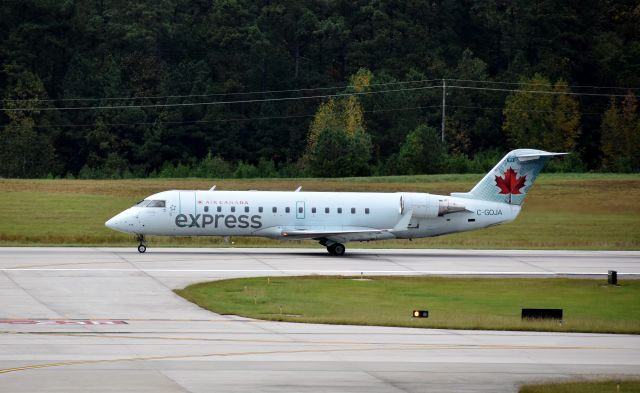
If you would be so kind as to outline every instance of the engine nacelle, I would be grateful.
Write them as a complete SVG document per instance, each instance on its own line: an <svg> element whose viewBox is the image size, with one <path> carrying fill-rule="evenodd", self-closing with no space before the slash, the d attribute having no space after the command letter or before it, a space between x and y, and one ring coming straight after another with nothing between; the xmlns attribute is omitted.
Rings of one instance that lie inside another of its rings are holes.
<svg viewBox="0 0 640 393"><path fill-rule="evenodd" d="M400 214L403 214L411 209L413 218L434 218L443 216L449 214L464 211L466 210L465 206L458 203L454 203L448 197L434 195L423 193L405 193L401 195L400 202Z"/></svg>

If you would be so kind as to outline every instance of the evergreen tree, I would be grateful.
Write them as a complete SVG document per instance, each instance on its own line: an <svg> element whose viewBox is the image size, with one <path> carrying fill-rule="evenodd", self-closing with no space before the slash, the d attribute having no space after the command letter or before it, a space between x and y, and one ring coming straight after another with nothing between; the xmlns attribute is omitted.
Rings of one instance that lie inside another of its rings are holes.
<svg viewBox="0 0 640 393"><path fill-rule="evenodd" d="M325 177L340 177L366 175L368 174L368 162L369 156L365 153L371 149L371 143L369 138L361 129L352 134L347 134L342 127L329 127L323 129L316 142L313 149L308 155L305 163L311 175Z"/></svg>
<svg viewBox="0 0 640 393"><path fill-rule="evenodd" d="M506 100L503 112L504 116L503 129L511 148L521 147L536 148L545 148L543 136L551 125L550 120L553 108L553 94L535 93L529 92L533 89L544 92L551 92L550 81L540 75L536 75L528 80L523 80L524 85L518 89L518 91L509 95Z"/></svg>
<svg viewBox="0 0 640 393"><path fill-rule="evenodd" d="M569 92L566 82L560 79L553 87L548 79L536 74L532 79L524 81L518 91L507 97L503 112L504 116L503 129L512 147L522 147L539 148L554 151L571 151L575 148L578 137L581 131L580 122L581 117L577 101L572 95L564 94Z"/></svg>
<svg viewBox="0 0 640 393"><path fill-rule="evenodd" d="M499 107L502 103L495 99L495 94L489 94L485 91L477 90L453 89L447 89L447 100L446 133L445 138L450 153L470 155L475 151L493 146L500 146L504 138L499 129L492 128L491 124L495 124L499 118L499 113L492 111L481 112L475 108L481 105L488 107ZM473 52L467 48L462 53L455 68L448 72L447 76L453 79L480 81L490 79L487 70L487 64L481 59L475 56ZM460 82L452 81L453 85L460 85Z"/></svg>
<svg viewBox="0 0 640 393"><path fill-rule="evenodd" d="M610 102L610 106L604 114L601 126L602 138L602 168L609 171L630 172L636 172L640 171L640 114L638 111L637 99L634 93L629 92L622 102L620 108L613 97Z"/></svg>
<svg viewBox="0 0 640 393"><path fill-rule="evenodd" d="M47 96L42 82L35 74L25 71L20 75L15 84L8 91L5 98L5 115L11 120L0 132L0 176L9 177L41 177L56 171L53 166L54 156L54 150L49 137L38 132L36 128L36 122L46 123L46 118L39 109L46 103Z"/></svg>
<svg viewBox="0 0 640 393"><path fill-rule="evenodd" d="M551 127L544 132L543 136L545 148L554 151L572 152L575 148L579 137L581 133L581 115L577 99L573 96L565 94L553 95L553 110L551 120ZM566 93L570 92L565 80L560 80L554 85L553 92Z"/></svg>
<svg viewBox="0 0 640 393"><path fill-rule="evenodd" d="M408 1L330 1L318 2L230 0L143 0L133 3L120 0L89 1L7 0L0 3L0 97L12 97L18 81L26 72L38 77L52 107L119 106L128 108L25 112L25 119L11 119L6 101L0 110L0 134L15 147L2 153L11 156L37 145L53 174L78 174L82 167L111 168L117 173L124 164L135 174L159 173L166 165L182 170L212 154L234 165L241 160L247 169L271 161L277 167L298 161L320 135L310 115L319 110L317 101L304 96L356 91L331 88L351 84L350 77L363 67L375 71L366 94L333 100L339 128L348 134L365 136L373 147L361 155L378 169L397 156L409 133L422 124L440 124L441 78L457 79L458 88L447 88L447 142L449 151L461 159L511 147L531 146L563 151L578 150L590 169L600 168L600 153L607 169L634 168L635 164L611 164L604 154L607 128L597 116L580 117L579 113L605 113L608 101L602 97L555 94L572 86L640 86L640 27L637 4L632 1L584 0L579 2L479 0L422 2ZM532 85L506 97L502 89L517 80L527 81L560 81L553 86ZM623 118L622 102L616 102L619 117ZM596 92L617 94L619 90L600 89ZM532 94L525 90L544 90L546 94ZM14 177L27 171L13 168Z"/></svg>
<svg viewBox="0 0 640 393"><path fill-rule="evenodd" d="M398 158L398 168L401 174L425 174L440 173L445 169L445 165L447 153L446 147L440 136L439 132L433 128L426 125L422 124L408 134L405 141L400 150Z"/></svg>
<svg viewBox="0 0 640 393"><path fill-rule="evenodd" d="M332 98L321 104L310 126L306 153L303 159L303 164L311 175L331 177L365 175L369 173L369 162L371 157L372 145L370 136L365 132L363 110L357 95L351 95L338 99ZM351 79L351 85L355 92L362 92L369 86L372 76L371 72L363 69L358 71Z"/></svg>

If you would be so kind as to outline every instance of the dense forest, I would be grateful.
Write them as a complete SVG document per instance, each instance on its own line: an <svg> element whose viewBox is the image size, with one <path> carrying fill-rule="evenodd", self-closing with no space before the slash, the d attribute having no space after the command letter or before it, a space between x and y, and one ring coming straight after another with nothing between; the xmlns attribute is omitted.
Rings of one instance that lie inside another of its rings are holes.
<svg viewBox="0 0 640 393"><path fill-rule="evenodd" d="M512 147L528 147L575 152L552 166L554 170L640 172L640 112L637 101L640 84L640 6L636 0L395 0L254 1L233 0L5 0L0 3L0 98L0 177L115 177L180 176L231 177L382 175L481 171Z"/></svg>

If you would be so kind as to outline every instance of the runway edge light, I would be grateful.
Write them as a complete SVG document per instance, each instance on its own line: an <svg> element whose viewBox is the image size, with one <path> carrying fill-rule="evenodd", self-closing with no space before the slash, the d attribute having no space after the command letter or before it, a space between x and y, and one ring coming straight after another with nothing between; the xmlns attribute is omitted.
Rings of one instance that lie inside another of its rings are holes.
<svg viewBox="0 0 640 393"><path fill-rule="evenodd" d="M416 318L428 318L429 312L428 314L428 310L413 310L413 317Z"/></svg>

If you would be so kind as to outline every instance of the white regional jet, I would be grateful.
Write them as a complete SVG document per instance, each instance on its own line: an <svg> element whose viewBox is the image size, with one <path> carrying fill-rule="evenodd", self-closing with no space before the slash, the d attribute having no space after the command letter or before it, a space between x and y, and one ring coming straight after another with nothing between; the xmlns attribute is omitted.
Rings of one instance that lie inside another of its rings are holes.
<svg viewBox="0 0 640 393"><path fill-rule="evenodd" d="M138 252L146 252L145 235L186 236L258 236L276 239L311 239L319 241L333 255L344 255L347 241L361 241L422 238L483 228L513 221L520 212L523 200L543 166L551 157L565 154L529 149L519 149L510 152L467 193L453 193L449 196L419 193L302 192L299 187L296 191L217 191L214 187L208 191L192 190L171 190L152 195L107 221L105 225L111 229L134 234L139 242Z"/></svg>

